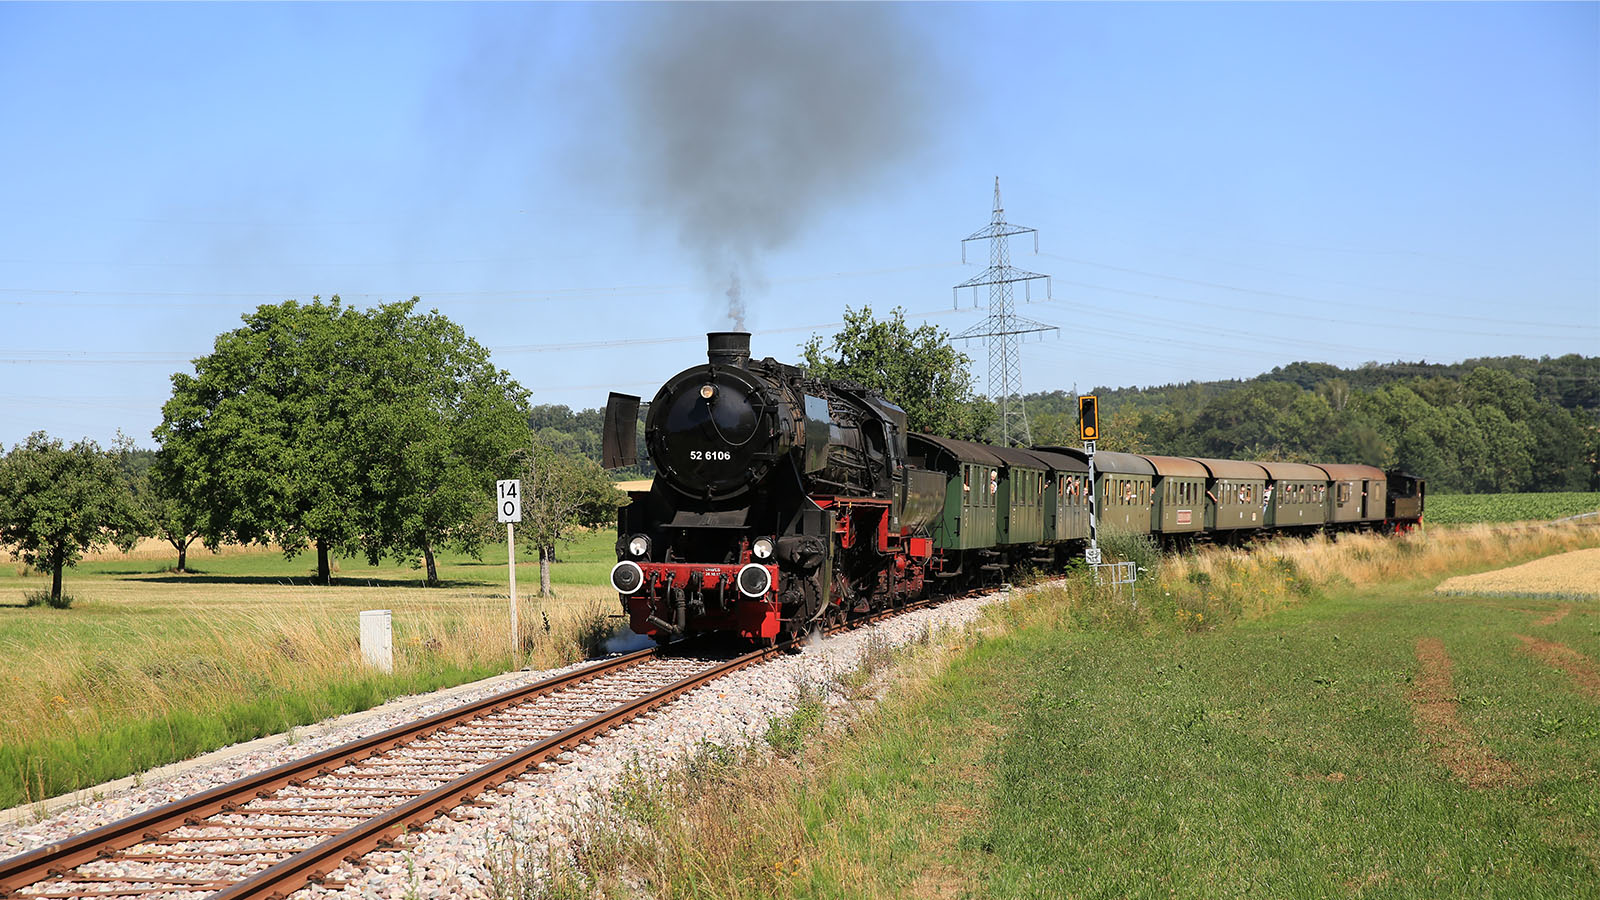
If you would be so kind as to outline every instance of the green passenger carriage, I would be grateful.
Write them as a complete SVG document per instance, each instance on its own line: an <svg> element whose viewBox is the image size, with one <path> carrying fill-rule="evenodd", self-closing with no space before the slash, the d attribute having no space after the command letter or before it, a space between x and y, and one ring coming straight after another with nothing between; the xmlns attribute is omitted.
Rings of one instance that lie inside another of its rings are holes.
<svg viewBox="0 0 1600 900"><path fill-rule="evenodd" d="M1044 541L1050 543L1074 540L1086 540L1089 534L1089 491L1086 462L1081 454L1071 455L1036 448L1029 451L1047 466L1047 475L1045 487L1044 522Z"/></svg>
<svg viewBox="0 0 1600 900"><path fill-rule="evenodd" d="M1097 527L1101 533L1147 534L1151 532L1155 469L1146 459L1134 454L1099 450L1094 456L1098 494L1096 511ZM1083 451L1064 447L1043 448L1061 454L1084 456Z"/></svg>
<svg viewBox="0 0 1600 900"><path fill-rule="evenodd" d="M1193 459L1164 456L1143 455L1156 472L1152 526L1154 530L1163 534L1187 535L1201 532L1205 526L1205 491L1209 474L1205 466Z"/></svg>
<svg viewBox="0 0 1600 900"><path fill-rule="evenodd" d="M1315 467L1326 472L1329 483L1327 510L1327 522L1335 524L1358 524L1379 522L1385 518L1387 510L1387 476L1383 471L1372 466L1343 464L1319 464Z"/></svg>
<svg viewBox="0 0 1600 900"><path fill-rule="evenodd" d="M942 473L947 479L943 514L935 520L929 532L936 548L946 550L968 550L994 547L997 536L999 476L1004 463L989 447L971 442L914 433L908 436L908 455L928 468Z"/></svg>
<svg viewBox="0 0 1600 900"><path fill-rule="evenodd" d="M1327 475L1322 469L1309 464L1282 462L1260 462L1260 466L1267 472L1270 479L1270 499L1267 505L1267 527L1279 529L1308 529L1322 526L1326 520L1326 495Z"/></svg>
<svg viewBox="0 0 1600 900"><path fill-rule="evenodd" d="M1004 545L1041 543L1044 538L1044 493L1047 465L1032 452L1015 448L991 447L991 452L1005 464L999 480L997 500L998 517L997 528L997 543Z"/></svg>
<svg viewBox="0 0 1600 900"><path fill-rule="evenodd" d="M1209 476L1206 487L1206 529L1217 531L1259 529L1265 526L1265 492L1268 474L1259 464L1233 460L1194 458L1206 468Z"/></svg>

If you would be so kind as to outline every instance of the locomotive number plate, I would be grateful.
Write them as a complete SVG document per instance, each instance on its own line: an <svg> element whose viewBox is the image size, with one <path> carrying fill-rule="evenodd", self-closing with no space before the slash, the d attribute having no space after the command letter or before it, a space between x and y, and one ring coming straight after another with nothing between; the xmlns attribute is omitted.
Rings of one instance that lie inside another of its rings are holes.
<svg viewBox="0 0 1600 900"><path fill-rule="evenodd" d="M731 461L732 455L730 451L722 450L710 450L704 451L696 450L692 450L689 454L690 459L696 461Z"/></svg>

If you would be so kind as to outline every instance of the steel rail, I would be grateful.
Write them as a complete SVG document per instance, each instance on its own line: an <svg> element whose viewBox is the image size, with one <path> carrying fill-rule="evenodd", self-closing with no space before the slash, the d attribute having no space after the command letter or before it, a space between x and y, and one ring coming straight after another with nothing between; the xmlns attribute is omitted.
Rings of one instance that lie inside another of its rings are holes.
<svg viewBox="0 0 1600 900"><path fill-rule="evenodd" d="M333 771L350 759L375 755L462 722L641 663L659 655L662 648L650 648L608 660L445 711L292 761L235 781L0 861L0 897L12 897L17 889L185 825L190 820L203 819L280 788Z"/></svg>
<svg viewBox="0 0 1600 900"><path fill-rule="evenodd" d="M208 900L262 900L281 898L322 877L345 861L390 844L411 825L426 821L531 768L612 729L703 684L782 652L788 644L747 653L654 691L493 762L278 863L238 883L208 896Z"/></svg>

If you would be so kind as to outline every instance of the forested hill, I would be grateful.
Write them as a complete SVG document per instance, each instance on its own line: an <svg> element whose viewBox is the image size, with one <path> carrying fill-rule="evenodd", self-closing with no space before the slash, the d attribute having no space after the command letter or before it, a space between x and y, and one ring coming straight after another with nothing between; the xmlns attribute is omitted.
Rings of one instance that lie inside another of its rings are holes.
<svg viewBox="0 0 1600 900"><path fill-rule="evenodd" d="M1175 455L1274 460L1358 462L1410 471L1429 480L1431 490L1475 492L1580 490L1600 489L1600 357L1569 355L1556 358L1495 357L1450 364L1407 363L1367 364L1351 370L1320 363L1296 362L1249 380L1189 383L1148 388L1094 389L1101 399L1102 448ZM1077 406L1072 393L1057 391L1026 396L1035 444L1075 443Z"/></svg>

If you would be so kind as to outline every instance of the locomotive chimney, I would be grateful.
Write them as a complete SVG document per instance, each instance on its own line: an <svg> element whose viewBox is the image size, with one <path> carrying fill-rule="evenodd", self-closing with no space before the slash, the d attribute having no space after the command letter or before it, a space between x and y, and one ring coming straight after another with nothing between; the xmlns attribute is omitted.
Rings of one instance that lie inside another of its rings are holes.
<svg viewBox="0 0 1600 900"><path fill-rule="evenodd" d="M713 332L708 334L708 359L710 364L745 368L750 358L750 332Z"/></svg>

